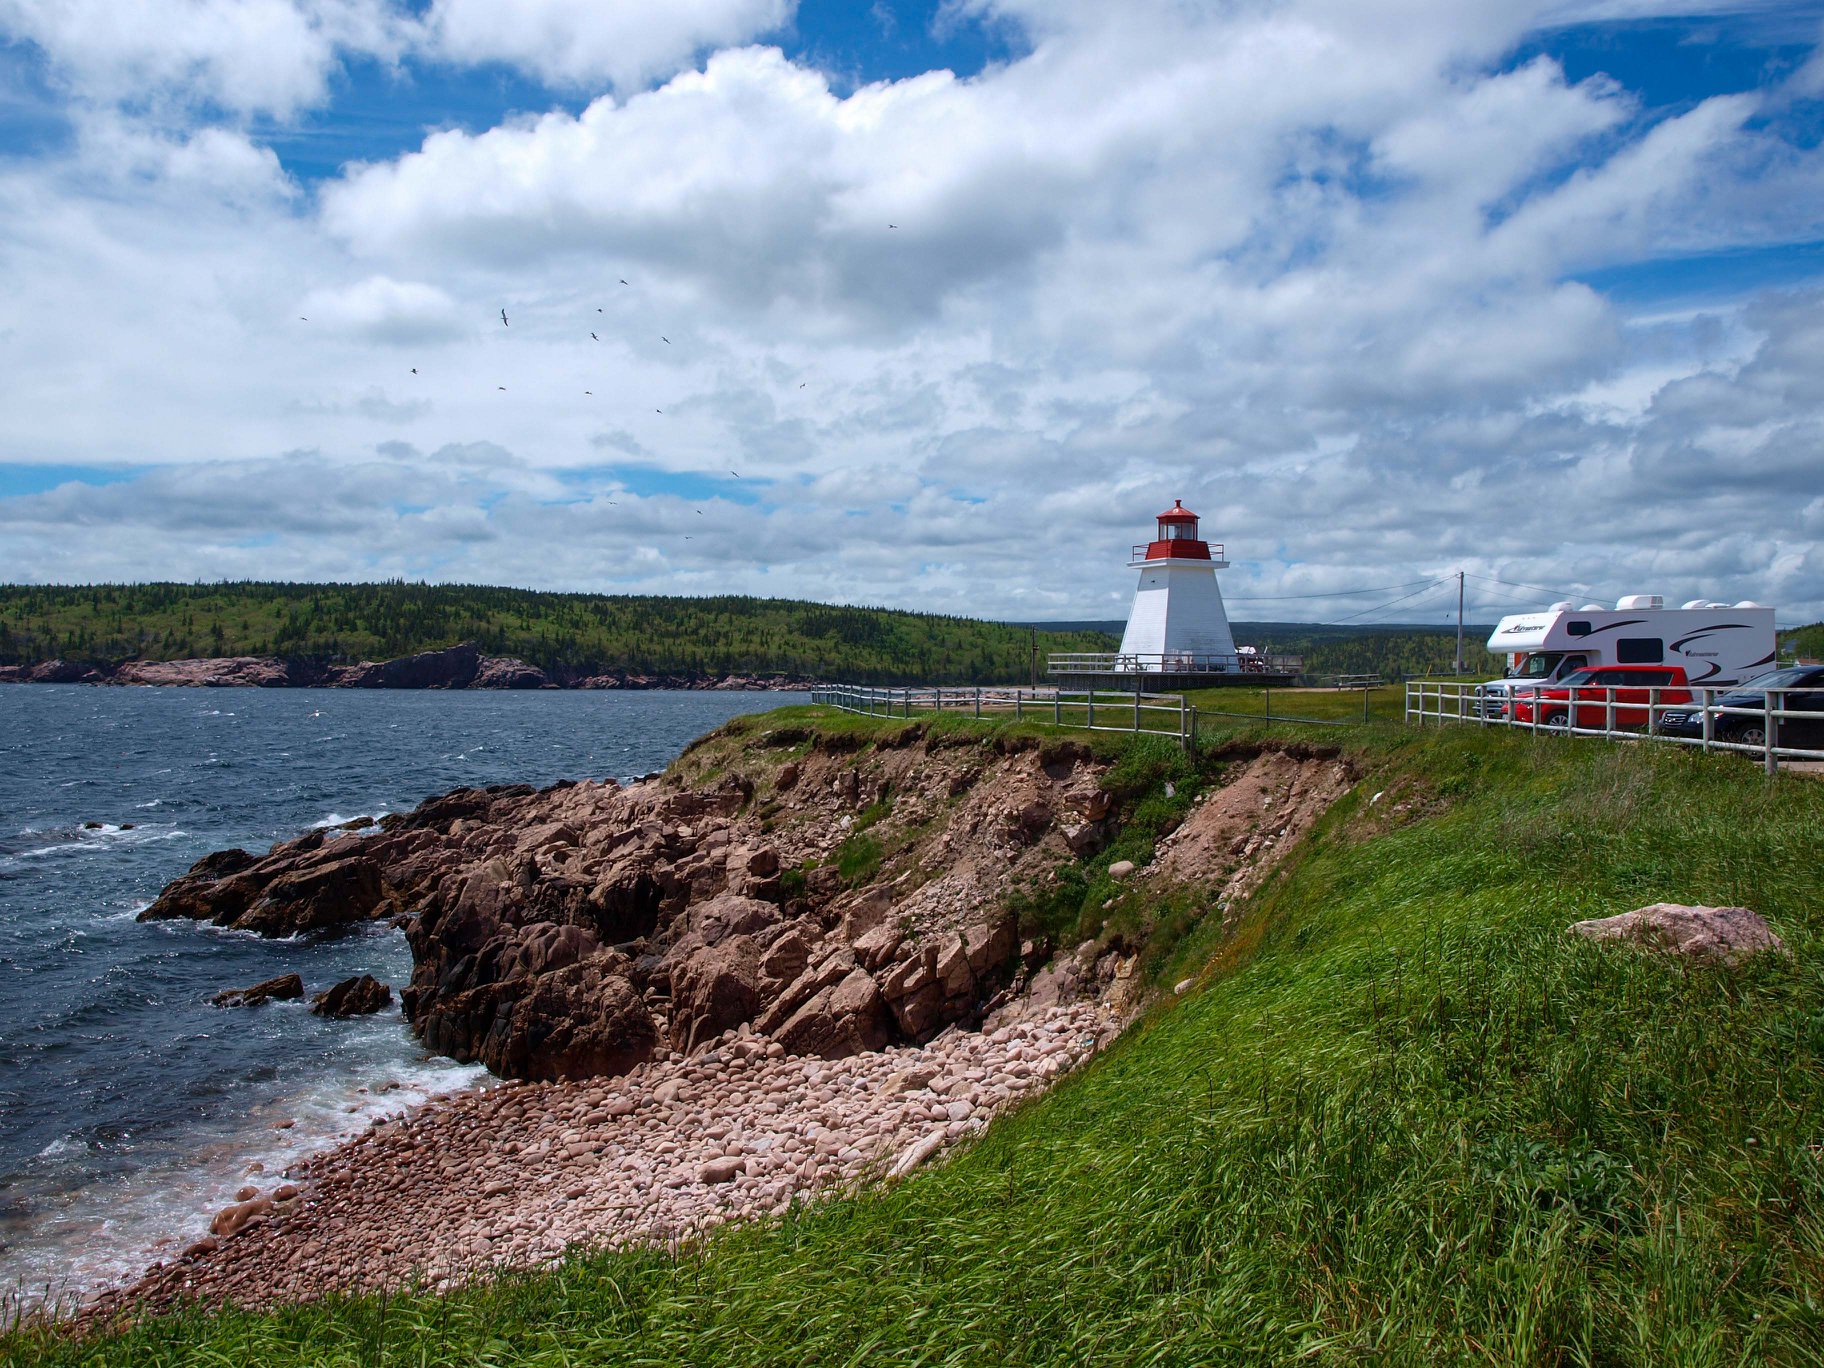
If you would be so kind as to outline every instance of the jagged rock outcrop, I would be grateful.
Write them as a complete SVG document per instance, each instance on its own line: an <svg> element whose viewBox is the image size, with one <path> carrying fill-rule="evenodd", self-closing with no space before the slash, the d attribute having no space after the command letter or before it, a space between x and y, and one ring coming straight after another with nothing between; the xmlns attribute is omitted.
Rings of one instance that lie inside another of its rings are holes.
<svg viewBox="0 0 1824 1368"><path fill-rule="evenodd" d="M310 1010L313 1014L333 1019L345 1019L356 1016L375 1014L392 1003L392 988L367 973L340 982L313 998Z"/></svg>
<svg viewBox="0 0 1824 1368"><path fill-rule="evenodd" d="M263 858L238 849L213 853L194 865L187 875L171 884L137 917L140 921L179 918L209 921L219 926L275 937L324 930L385 916L389 910L379 864L364 847L363 838L350 835L327 841L319 830L275 847Z"/></svg>
<svg viewBox="0 0 1824 1368"><path fill-rule="evenodd" d="M713 690L720 691L802 690L817 687L817 681L799 677L734 675L715 678L623 672L592 675L563 670L554 675L517 657L484 655L474 643L462 644L379 662L336 664L324 659L292 656L247 656L123 662L54 660L24 665L0 665L0 683L75 683L147 686L232 687L298 687L519 690L548 688Z"/></svg>
<svg viewBox="0 0 1824 1368"><path fill-rule="evenodd" d="M300 975L294 972L276 977L245 988L225 990L214 995L211 1002L218 1007L258 1006L270 1001L298 1000L303 997L304 989Z"/></svg>
<svg viewBox="0 0 1824 1368"><path fill-rule="evenodd" d="M366 662L341 669L335 682L338 687L401 689L459 689L467 687L476 676L481 666L481 653L473 643L464 643L446 649L424 652L383 662Z"/></svg>
<svg viewBox="0 0 1824 1368"><path fill-rule="evenodd" d="M331 673L327 667L305 660L270 656L193 659L172 661L127 661L115 667L105 682L115 685L215 687L310 687L330 683Z"/></svg>
<svg viewBox="0 0 1824 1368"><path fill-rule="evenodd" d="M851 738L792 729L717 738L691 750L673 776L623 787L610 781L457 790L382 820L378 834L312 834L260 856L229 850L200 862L142 915L193 917L275 936L392 916L403 926L415 962L403 1009L428 1047L511 1078L558 1079L617 1073L670 1050L691 1054L733 1029L751 1030L792 1052L836 1058L894 1043L923 1043L952 1023L972 1023L1051 949L1020 944L1009 896L1053 878L1089 826L1107 838L1118 819L1089 750L1067 742L985 745L912 727L859 755ZM1238 840L1269 850L1290 831L1285 795L1296 792L1301 822L1334 787L1335 760L1287 763L1268 759L1233 819L1199 811L1144 875L1232 877ZM1116 957L1093 945L1092 964Z"/></svg>

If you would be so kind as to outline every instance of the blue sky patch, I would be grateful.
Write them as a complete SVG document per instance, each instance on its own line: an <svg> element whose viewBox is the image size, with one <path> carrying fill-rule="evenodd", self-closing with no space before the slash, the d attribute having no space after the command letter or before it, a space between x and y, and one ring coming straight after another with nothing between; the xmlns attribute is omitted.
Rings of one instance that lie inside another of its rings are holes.
<svg viewBox="0 0 1824 1368"><path fill-rule="evenodd" d="M127 482L138 478L145 473L145 468L127 468L65 464L0 464L0 498L16 497L45 492L69 483L99 486Z"/></svg>

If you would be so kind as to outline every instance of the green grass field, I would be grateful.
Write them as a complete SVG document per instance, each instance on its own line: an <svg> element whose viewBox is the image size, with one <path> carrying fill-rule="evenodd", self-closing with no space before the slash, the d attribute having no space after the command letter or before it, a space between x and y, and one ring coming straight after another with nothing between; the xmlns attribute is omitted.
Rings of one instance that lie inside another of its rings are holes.
<svg viewBox="0 0 1824 1368"><path fill-rule="evenodd" d="M30 1331L0 1342L0 1357L21 1364L959 1364L1816 1364L1824 1354L1824 957L1818 879L1824 783L1667 748L1572 744L1465 728L1441 731L1301 728L1297 741L1347 747L1363 777L1249 904L1232 938L1196 922L1157 972L1195 977L1095 1063L940 1169L778 1222L727 1232L683 1254L577 1255L560 1267L447 1295L337 1301L265 1314L189 1312L81 1343ZM1750 905L1770 918L1792 951L1730 973L1568 938L1567 924L1661 900ZM1265 734L1255 725L1219 735L1199 763L1208 781ZM1136 784L1167 769L1136 761L1125 772ZM838 718L861 737L896 724Z"/></svg>

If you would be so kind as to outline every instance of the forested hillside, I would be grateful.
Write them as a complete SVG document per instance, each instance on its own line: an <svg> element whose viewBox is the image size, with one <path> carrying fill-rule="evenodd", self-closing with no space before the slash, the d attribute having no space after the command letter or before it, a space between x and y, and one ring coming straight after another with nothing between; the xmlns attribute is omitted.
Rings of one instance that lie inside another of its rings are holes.
<svg viewBox="0 0 1824 1368"><path fill-rule="evenodd" d="M886 683L1011 681L1028 678L1035 639L1042 658L1049 651L1109 649L1107 638L1095 633L1036 633L1027 628L938 615L743 597L681 598L546 593L493 587L411 584L321 585L247 583L0 587L0 664L27 664L57 658L111 662L251 655L299 656L333 661L384 660L471 640L489 654L521 657L559 678L617 671L708 678L732 674L781 674Z"/></svg>
<svg viewBox="0 0 1824 1368"><path fill-rule="evenodd" d="M734 596L699 598L565 594L490 587L412 584L320 585L242 582L202 585L0 586L0 665L24 665L57 658L107 662L249 655L296 656L335 662L389 659L471 640L489 654L518 656L559 677L614 671L709 678L732 674L786 674L882 683L1006 682L1028 677L1032 643L1045 652L1113 650L1120 622L1007 624L938 615ZM1237 641L1303 657L1309 677L1375 673L1385 679L1450 672L1456 649L1455 629L1403 624L1360 626L1280 622L1235 622ZM1467 627L1463 654L1471 675L1499 674L1502 663L1484 648L1488 625ZM1824 623L1781 634L1782 654L1824 659Z"/></svg>
<svg viewBox="0 0 1824 1368"><path fill-rule="evenodd" d="M1824 621L1800 627L1780 634L1781 658L1795 658L1809 662L1824 661Z"/></svg>

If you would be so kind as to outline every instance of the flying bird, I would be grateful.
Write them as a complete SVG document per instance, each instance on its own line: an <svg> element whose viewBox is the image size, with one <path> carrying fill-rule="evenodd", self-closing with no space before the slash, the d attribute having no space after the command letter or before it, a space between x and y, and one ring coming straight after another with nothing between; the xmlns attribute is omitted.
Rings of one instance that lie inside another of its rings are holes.
<svg viewBox="0 0 1824 1368"><path fill-rule="evenodd" d="M739 473L731 469L730 474L735 478L740 479Z"/></svg>
<svg viewBox="0 0 1824 1368"><path fill-rule="evenodd" d="M624 279L619 279L619 283L623 285L627 285L629 283Z"/></svg>
<svg viewBox="0 0 1824 1368"><path fill-rule="evenodd" d="M497 386L497 390L501 391L505 393L506 387L502 386Z"/></svg>
<svg viewBox="0 0 1824 1368"><path fill-rule="evenodd" d="M309 321L307 317L300 316L300 321Z"/></svg>
<svg viewBox="0 0 1824 1368"><path fill-rule="evenodd" d="M662 336L661 340L667 344L670 345L668 338Z"/></svg>
<svg viewBox="0 0 1824 1368"><path fill-rule="evenodd" d="M702 516L702 510L698 509L693 511L699 516Z"/></svg>
<svg viewBox="0 0 1824 1368"><path fill-rule="evenodd" d="M807 382L802 382L799 386L800 389L805 388Z"/></svg>
<svg viewBox="0 0 1824 1368"><path fill-rule="evenodd" d="M507 312L503 309L499 312L504 326L509 326Z"/></svg>
<svg viewBox="0 0 1824 1368"><path fill-rule="evenodd" d="M598 306L596 311L599 313L605 312L602 308Z"/></svg>
<svg viewBox="0 0 1824 1368"><path fill-rule="evenodd" d="M419 373L417 368L413 367L415 368L411 368L411 373L415 375Z"/></svg>
<svg viewBox="0 0 1824 1368"><path fill-rule="evenodd" d="M592 391L584 391L584 395L592 397Z"/></svg>
<svg viewBox="0 0 1824 1368"><path fill-rule="evenodd" d="M599 341L599 338L595 332L591 331L590 335L592 339Z"/></svg>
<svg viewBox="0 0 1824 1368"><path fill-rule="evenodd" d="M656 409L655 407L655 413L659 413L662 414L662 409Z"/></svg>
<svg viewBox="0 0 1824 1368"><path fill-rule="evenodd" d="M889 229L896 229L898 225L889 223Z"/></svg>

